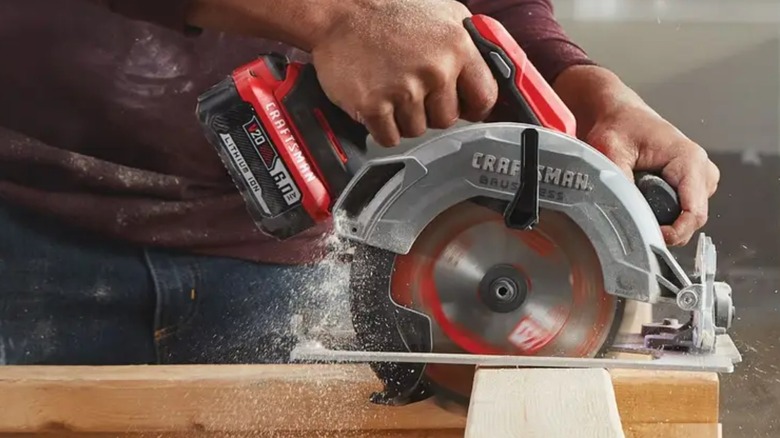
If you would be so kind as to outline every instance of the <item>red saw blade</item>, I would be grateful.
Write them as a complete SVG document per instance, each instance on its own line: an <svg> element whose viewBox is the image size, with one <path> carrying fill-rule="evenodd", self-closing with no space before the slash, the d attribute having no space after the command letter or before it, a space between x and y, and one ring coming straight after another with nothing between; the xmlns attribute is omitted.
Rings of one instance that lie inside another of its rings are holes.
<svg viewBox="0 0 780 438"><path fill-rule="evenodd" d="M395 303L424 314L431 319L433 352L590 357L597 355L620 320L618 299L605 292L599 260L587 236L567 215L542 208L539 223L531 232L506 228L501 212L470 202L457 205L435 218L420 235L408 254L397 256L391 280L391 295ZM425 372L435 385L467 397L471 383L468 374L473 374L473 367L428 364Z"/></svg>

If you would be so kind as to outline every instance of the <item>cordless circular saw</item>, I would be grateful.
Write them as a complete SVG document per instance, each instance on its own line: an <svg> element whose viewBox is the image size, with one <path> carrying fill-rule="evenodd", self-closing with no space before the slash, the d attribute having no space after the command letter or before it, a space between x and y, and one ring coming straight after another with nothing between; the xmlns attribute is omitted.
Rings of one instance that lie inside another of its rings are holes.
<svg viewBox="0 0 780 438"><path fill-rule="evenodd" d="M200 97L197 113L206 135L219 154L246 201L250 213L261 231L281 241L331 219L340 238L349 243L351 315L359 349L333 350L305 341L293 353L293 359L369 363L387 390L375 396L377 403L404 404L436 394L451 400L467 400L475 365L636 368L730 371L742 359L727 333L735 313L729 285L715 281L716 253L710 238L699 235L695 272L688 276L666 247L659 226L673 223L680 213L676 192L656 174L637 174L633 182L602 153L575 138L575 119L500 23L479 14L463 21L500 87L496 112L503 122L473 124L444 131L414 148L395 156L367 160L366 130L327 99L310 64L294 63L275 53L263 56L240 68ZM687 320L670 319L644 324L638 333L618 333L627 302L674 304ZM609 356L615 352L642 353L647 359Z"/></svg>

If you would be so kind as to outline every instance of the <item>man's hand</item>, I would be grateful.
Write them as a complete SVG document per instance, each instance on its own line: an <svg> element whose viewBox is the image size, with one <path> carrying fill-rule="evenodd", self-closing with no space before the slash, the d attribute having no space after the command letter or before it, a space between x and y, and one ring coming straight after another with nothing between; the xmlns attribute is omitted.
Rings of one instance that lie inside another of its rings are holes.
<svg viewBox="0 0 780 438"><path fill-rule="evenodd" d="M581 66L568 68L556 80L555 89L574 113L578 121L578 136L584 141L601 151L621 168L628 177L633 179L633 171L648 171L658 173L671 185L677 189L683 213L672 226L661 227L667 244L677 246L687 244L695 232L707 222L709 198L716 192L720 176L718 168L708 158L707 152L655 112L613 74L600 67Z"/></svg>
<svg viewBox="0 0 780 438"><path fill-rule="evenodd" d="M313 59L321 85L330 99L358 121L364 124L377 142L384 146L395 146L402 137L412 138L422 135L429 128L449 128L460 118L469 121L481 121L490 113L497 98L497 86L492 74L463 26L463 20L471 15L466 7L454 0L376 0L355 2L356 6L332 27L322 40L315 43L312 51Z"/></svg>
<svg viewBox="0 0 780 438"><path fill-rule="evenodd" d="M422 135L429 128L446 129L459 120L480 121L488 116L497 98L497 85L490 70L463 25L463 20L471 15L466 6L454 0L267 0L195 0L187 13L187 22L194 26L277 40L311 52L322 88L331 100L358 121L364 124L377 142L384 146L395 146L403 136L409 138Z"/></svg>

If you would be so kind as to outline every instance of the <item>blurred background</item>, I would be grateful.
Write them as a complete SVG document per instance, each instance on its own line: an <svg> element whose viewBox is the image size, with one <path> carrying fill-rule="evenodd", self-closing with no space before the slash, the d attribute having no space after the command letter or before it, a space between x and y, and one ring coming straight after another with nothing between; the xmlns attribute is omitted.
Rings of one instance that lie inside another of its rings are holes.
<svg viewBox="0 0 780 438"><path fill-rule="evenodd" d="M734 0L554 0L557 16L571 36L598 62L616 72L654 108L707 150L721 170L721 185L710 206L710 220L704 231L711 235L718 248L719 276L733 286L737 315L732 333L745 359L733 374L721 376L721 406L724 437L780 437L780 311L780 89L780 1ZM684 263L692 259L694 244L677 252Z"/></svg>
<svg viewBox="0 0 780 438"><path fill-rule="evenodd" d="M558 18L571 37L599 63L615 72L661 114L706 149L721 171L721 184L710 205L710 219L703 231L712 237L718 249L718 278L732 285L737 314L731 334L743 355L743 361L732 374L721 375L721 411L724 436L731 438L780 437L780 235L780 0L553 0ZM685 268L693 271L695 240L685 248L673 251Z"/></svg>

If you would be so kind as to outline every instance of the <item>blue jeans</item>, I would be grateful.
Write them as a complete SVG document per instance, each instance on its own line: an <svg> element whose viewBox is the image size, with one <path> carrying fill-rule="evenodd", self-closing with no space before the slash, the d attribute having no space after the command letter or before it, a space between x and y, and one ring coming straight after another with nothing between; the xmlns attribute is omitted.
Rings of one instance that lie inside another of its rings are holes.
<svg viewBox="0 0 780 438"><path fill-rule="evenodd" d="M141 248L95 238L47 219L0 202L0 364L110 365L114 364L229 363L281 363L286 361L295 342L295 332L289 324L296 306L304 303L313 284L323 284L322 276L334 275L321 267L266 265L225 258L197 256L150 248Z"/></svg>

